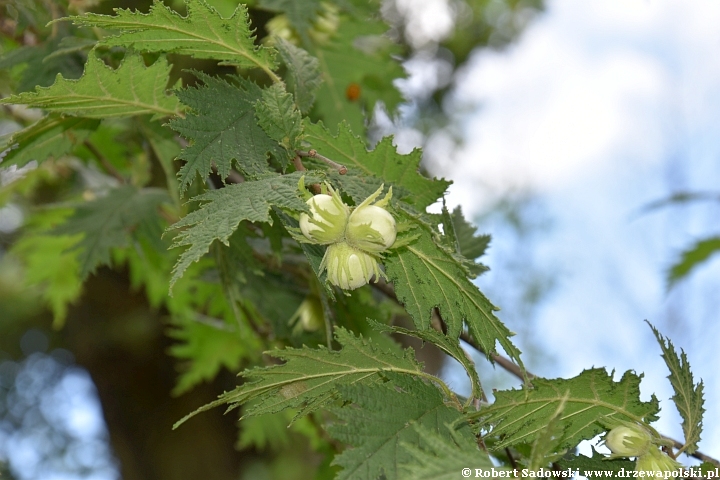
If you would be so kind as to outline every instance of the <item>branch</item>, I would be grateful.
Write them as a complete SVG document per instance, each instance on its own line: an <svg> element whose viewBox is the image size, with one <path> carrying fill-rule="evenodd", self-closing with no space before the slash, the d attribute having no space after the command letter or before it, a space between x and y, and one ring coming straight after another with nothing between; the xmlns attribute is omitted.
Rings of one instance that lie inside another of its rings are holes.
<svg viewBox="0 0 720 480"><path fill-rule="evenodd" d="M318 159L324 162L337 170L340 175L345 175L348 171L347 167L336 162L320 154L316 150L312 149L306 152L304 151L297 150L296 153L299 157L305 157Z"/></svg>
<svg viewBox="0 0 720 480"><path fill-rule="evenodd" d="M523 376L523 372L520 367L504 356L497 354L491 356L494 362L520 380L531 379L538 376L526 370L525 373L526 377ZM399 304L393 285L383 281L371 284L371 285ZM691 454L685 454L699 460L710 463L720 467L720 461L703 453L698 450ZM467 332L463 332L460 338L480 353L488 355ZM681 449L685 444L672 438L662 435L662 438L673 443L674 448ZM440 321L439 312L434 308L432 316L437 316Z"/></svg>

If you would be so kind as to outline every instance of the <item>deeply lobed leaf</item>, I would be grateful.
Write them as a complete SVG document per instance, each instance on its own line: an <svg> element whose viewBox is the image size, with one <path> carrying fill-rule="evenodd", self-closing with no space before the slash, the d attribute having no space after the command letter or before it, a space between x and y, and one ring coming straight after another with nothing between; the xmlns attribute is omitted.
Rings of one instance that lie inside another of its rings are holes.
<svg viewBox="0 0 720 480"><path fill-rule="evenodd" d="M340 385L338 389L343 399L353 403L333 410L341 423L334 424L328 429L331 436L353 447L336 456L333 463L344 467L336 479L341 480L360 478L375 479L381 476L388 480L400 479L400 471L403 464L410 463L412 457L401 445L419 446L424 444L423 438L415 426L421 426L444 440L451 440L450 431L444 426L462 420L461 412L444 404L443 394L437 387L408 376L388 375L390 382L386 384L372 385L357 384L351 385ZM466 425L461 431L464 439L472 441L473 436Z"/></svg>
<svg viewBox="0 0 720 480"><path fill-rule="evenodd" d="M202 179L207 178L214 166L222 179L226 178L234 165L251 178L274 172L268 163L269 152L278 159L287 161L287 154L280 147L258 124L255 114L255 103L262 98L262 90L255 84L243 79L238 79L238 86L223 80L200 74L205 86L188 88L177 92L178 98L194 111L185 118L175 118L168 124L171 128L193 142L190 146L184 149L178 158L186 161L178 173L181 194L185 191L199 174Z"/></svg>
<svg viewBox="0 0 720 480"><path fill-rule="evenodd" d="M230 409L251 402L244 412L244 417L274 413L289 408L300 408L298 416L305 415L325 405L338 397L337 385L378 383L383 373L392 372L423 376L422 367L415 359L411 349L400 352L394 349L381 349L371 341L356 336L341 327L335 329L336 339L343 349L336 351L321 347L314 349L304 347L300 349L290 348L265 352L286 363L264 368L254 368L243 373L246 383L221 396L219 400L204 406L178 422L176 427L195 414L223 404L228 404Z"/></svg>
<svg viewBox="0 0 720 480"><path fill-rule="evenodd" d="M312 107L315 101L316 92L322 83L322 78L320 74L318 58L313 57L306 51L281 38L276 38L275 40L281 58L287 69L289 79L288 83L290 88L294 95L294 99L299 110L303 113L307 113Z"/></svg>
<svg viewBox="0 0 720 480"><path fill-rule="evenodd" d="M127 54L118 68L114 70L106 65L98 57L91 53L88 57L83 76L76 80L68 80L58 74L54 84L49 87L37 87L34 92L26 92L0 100L0 104L22 104L51 111L90 118L101 118L150 114L158 118L181 114L180 106L177 97L165 94L170 67L163 56L150 66L146 67L140 55Z"/></svg>
<svg viewBox="0 0 720 480"><path fill-rule="evenodd" d="M305 127L306 141L321 154L346 166L350 171L377 179L375 189L380 183L391 184L398 189L395 193L395 198L402 200L423 212L431 204L443 195L450 183L441 179L428 179L419 172L421 154L418 149L407 155L398 154L390 136L382 139L372 151L368 151L363 140L352 133L348 124L342 122L338 127L338 135L333 135L321 124L313 124L306 122ZM351 195L354 194L343 185L344 189ZM362 200L368 195L363 193ZM349 173L348 178L353 178Z"/></svg>
<svg viewBox="0 0 720 480"><path fill-rule="evenodd" d="M572 448L583 440L588 440L604 431L604 427L599 423L601 419L618 420L636 423L648 423L657 419L659 404L654 394L649 402L641 402L639 387L641 376L627 371L619 382L615 382L605 369L590 369L571 379L533 379L533 388L526 388L495 392L495 403L480 410L475 416L480 418L482 425L491 430L489 434L498 439L492 449L499 450L516 444L533 442L554 416L560 404L566 402L563 411L555 420L562 430L562 439L557 443L560 449Z"/></svg>
<svg viewBox="0 0 720 480"><path fill-rule="evenodd" d="M662 336L656 328L648 322L662 350L662 356L670 372L669 379L674 391L672 399L682 418L682 426L685 438L685 444L683 448L686 453L691 454L697 450L703 426L702 419L705 411L703 393L704 386L702 381L695 383L685 352L682 349L679 357L672 343Z"/></svg>
<svg viewBox="0 0 720 480"><path fill-rule="evenodd" d="M53 233L59 235L68 235L83 234L82 239L71 249L78 252L77 258L80 266L80 276L83 280L97 269L98 265L108 265L111 260L111 249L128 246L130 235L135 231L135 235L142 231L143 224L155 223L159 220L158 209L161 204L170 201L166 191L153 188L139 189L128 185L110 191L108 195L93 201L79 204L72 215L63 223L54 228Z"/></svg>
<svg viewBox="0 0 720 480"><path fill-rule="evenodd" d="M215 9L202 0L186 0L187 16L183 17L159 1L155 0L148 14L115 8L116 16L93 14L69 17L76 25L103 28L121 31L118 35L104 38L98 44L112 46L131 47L136 50L146 52L168 53L173 52L200 58L220 60L227 64L243 67L259 67L273 76L274 62L274 53L272 49L255 45L249 23L247 8L240 4L229 19L223 19Z"/></svg>
<svg viewBox="0 0 720 480"><path fill-rule="evenodd" d="M189 246L181 255L173 270L173 275L170 283L171 287L182 275L189 265L198 260L207 252L213 241L218 240L227 246L230 237L242 221L273 223L270 214L271 207L276 206L299 212L306 210L307 206L301 198L297 187L300 173L296 172L288 175L274 175L260 180L232 185L197 196L192 201L205 202L199 209L189 214L171 227L171 229L188 228L181 231L174 240L172 247Z"/></svg>

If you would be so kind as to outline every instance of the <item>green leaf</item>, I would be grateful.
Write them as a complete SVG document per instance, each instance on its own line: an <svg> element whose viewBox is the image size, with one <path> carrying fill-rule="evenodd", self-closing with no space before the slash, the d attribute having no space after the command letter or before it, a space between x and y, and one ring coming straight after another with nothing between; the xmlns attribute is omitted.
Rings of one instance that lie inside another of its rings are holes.
<svg viewBox="0 0 720 480"><path fill-rule="evenodd" d="M486 266L480 263L475 262L476 259L484 254L490 242L490 235L477 235L477 227L466 221L463 215L461 207L457 206L451 215L445 207L443 207L442 217L443 221L443 230L449 246L456 251L459 259L468 270L472 278L488 270Z"/></svg>
<svg viewBox="0 0 720 480"><path fill-rule="evenodd" d="M559 447L562 437L562 425L559 420L565 407L567 395L558 404L554 414L550 418L546 426L540 431L532 445L531 451L528 463L530 470L535 471L545 467L563 456L566 450Z"/></svg>
<svg viewBox="0 0 720 480"><path fill-rule="evenodd" d="M549 379L536 378L532 380L533 388L516 389L495 392L495 403L470 416L480 418L482 424L491 429L488 434L499 439L492 449L499 450L516 444L533 442L554 416L559 405L564 401L566 406L557 420L562 427L562 439L558 444L559 448L574 448L581 440L588 440L606 430L599 422L605 418L638 423L647 423L656 420L659 407L657 398L653 395L649 402L640 401L639 383L642 377L627 371L619 382L614 382L611 375L603 369L589 369L570 379Z"/></svg>
<svg viewBox="0 0 720 480"><path fill-rule="evenodd" d="M190 146L184 149L179 158L188 162L178 172L181 193L185 192L198 173L203 179L207 177L215 165L220 177L225 179L236 164L243 173L252 177L256 177L273 171L267 161L268 153L272 153L277 159L287 161L285 152L265 132L259 125L255 117L255 103L262 97L262 90L256 85L243 79L238 79L239 86L203 74L199 76L205 82L204 86L177 91L177 95L183 103L193 109L194 114L188 114L186 118L175 118L169 123L170 127L192 142Z"/></svg>
<svg viewBox="0 0 720 480"><path fill-rule="evenodd" d="M73 215L64 222L53 229L52 233L59 235L68 235L83 234L83 238L71 249L78 252L78 256L80 276L83 280L97 269L98 265L109 265L111 260L111 249L124 247L128 245L132 233L147 224L157 223L159 219L158 209L161 204L169 201L166 191L154 188L138 189L132 186L124 186L113 190L106 196L93 201L82 203L77 206Z"/></svg>
<svg viewBox="0 0 720 480"><path fill-rule="evenodd" d="M82 292L82 281L78 274L78 267L77 252L69 251L78 241L80 236L55 236L33 231L20 238L12 247L11 253L20 257L25 265L25 272L24 283L29 288L39 288L40 297L53 313L53 327L58 328L62 327L67 316L68 306L79 298Z"/></svg>
<svg viewBox="0 0 720 480"><path fill-rule="evenodd" d="M685 438L685 445L681 449L690 455L697 450L703 426L702 421L705 410L704 406L703 392L704 386L702 380L696 385L685 353L682 349L679 357L672 343L661 335L653 325L646 321L652 330L662 350L662 356L670 372L669 379L675 394L672 398L683 420L682 425Z"/></svg>
<svg viewBox="0 0 720 480"><path fill-rule="evenodd" d="M462 331L464 322L468 325L470 333L480 345L488 357L496 353L496 341L500 344L508 355L521 365L520 352L509 339L514 334L492 313L498 309L468 280L466 272L452 255L434 243L430 233L424 229L417 228L411 233L419 237L409 245L402 247L388 255L384 262L388 276L394 284L396 295L413 319L417 330L431 330L430 322L433 309L438 308L441 316L447 326L447 335L452 339L457 339Z"/></svg>
<svg viewBox="0 0 720 480"><path fill-rule="evenodd" d="M399 446L406 444L416 446L422 443L422 438L414 426L419 425L425 427L431 432L446 439L451 438L444 424L451 424L462 419L460 412L446 405L441 391L435 386L405 375L388 375L389 383L379 385L339 385L338 389L343 399L353 403L333 410L341 423L332 424L328 430L331 436L352 447L334 458L333 464L340 465L343 469L336 478L340 480L351 479L375 479L381 476L387 480L398 479L401 464L409 463L412 457ZM462 431L466 439L473 437L466 425Z"/></svg>
<svg viewBox="0 0 720 480"><path fill-rule="evenodd" d="M633 472L635 468L635 461L622 458L609 459L608 457L597 452L593 446L591 446L592 452L592 457L588 457L583 455L578 455L558 460L558 463L562 470L566 470L579 471L580 475L583 475L589 478L596 477L592 474L588 475L584 472L598 471L609 472L604 478L617 478L619 472Z"/></svg>
<svg viewBox="0 0 720 480"><path fill-rule="evenodd" d="M316 19L320 10L320 0L305 0L301 1L293 0L260 0L259 7L273 11L285 14L295 30L306 38L307 32L312 26L312 22Z"/></svg>
<svg viewBox="0 0 720 480"><path fill-rule="evenodd" d="M177 98L166 94L166 89L170 67L164 58L158 59L153 65L146 67L141 56L127 54L120 66L114 71L94 54L90 54L82 78L75 80L68 80L59 75L51 87L37 87L34 93L28 92L0 100L0 104L22 104L47 110L90 118L100 118L152 114L158 118L180 114L180 107Z"/></svg>
<svg viewBox="0 0 720 480"><path fill-rule="evenodd" d="M172 345L168 350L171 355L186 362L176 385L172 392L173 395L181 395L204 381L212 381L223 366L234 374L239 370L242 360L256 356L258 344L257 340L249 342L241 336L233 326L221 320L205 318L197 314L197 318L180 322L174 320L174 327L168 331L168 336L180 342Z"/></svg>
<svg viewBox="0 0 720 480"><path fill-rule="evenodd" d="M130 47L139 51L161 53L177 53L199 58L221 60L223 64L245 67L259 67L268 73L272 79L278 79L272 71L274 67L274 53L272 49L255 45L249 23L247 8L243 5L239 5L230 19L223 19L217 11L202 0L186 0L187 16L183 17L159 1L154 2L148 14L115 8L116 16L93 14L69 17L76 25L103 28L120 31L119 35L104 38L98 44L108 46Z"/></svg>
<svg viewBox="0 0 720 480"><path fill-rule="evenodd" d="M300 173L291 174L267 177L261 180L232 185L194 197L193 201L206 202L197 210L189 214L173 225L171 229L188 228L180 232L174 240L172 247L189 246L187 250L183 252L173 270L173 276L170 283L170 288L181 277L190 264L200 259L208 250L213 241L218 240L228 246L228 240L242 220L272 223L270 212L272 205L296 211L305 211L307 207L304 201L299 197L298 184Z"/></svg>
<svg viewBox="0 0 720 480"><path fill-rule="evenodd" d="M420 376L429 376L422 371L422 366L416 361L412 349L406 349L401 357L391 350L381 350L369 340L357 337L339 326L335 331L336 339L343 349L330 351L326 347L276 350L265 353L286 362L281 365L247 370L242 375L246 380L244 384L223 395L216 401L204 406L177 422L175 428L196 414L222 404L229 404L229 410L252 401L245 410L243 418L277 412L290 408L300 408L297 418L324 406L329 402L338 398L337 386L357 383L366 384L379 382L383 373L394 372Z"/></svg>
<svg viewBox="0 0 720 480"><path fill-rule="evenodd" d="M450 427L440 428L440 432L447 433L443 435L433 429L415 423L414 427L418 434L422 447L416 444L402 443L401 447L409 454L410 461L402 465L398 476L398 480L457 480L464 469L471 468L471 475L475 476L477 470L485 472L492 470L502 470L494 466L488 454L479 450L472 436L461 435Z"/></svg>
<svg viewBox="0 0 720 480"><path fill-rule="evenodd" d="M264 451L268 449L276 451L288 446L291 440L290 433L288 426L292 419L291 411L284 411L274 414L268 414L247 418L242 422L239 440L238 439L237 449L244 449L248 447L252 447L260 451Z"/></svg>
<svg viewBox="0 0 720 480"><path fill-rule="evenodd" d="M0 152L4 153L2 160L3 168L12 165L23 166L34 160L40 163L51 157L59 158L71 151L74 146L85 139L100 125L98 120L51 114L39 120L33 124L11 135L0 147Z"/></svg>
<svg viewBox="0 0 720 480"><path fill-rule="evenodd" d="M314 112L320 116L326 125L334 126L344 121L350 125L353 131L361 133L365 132L365 119L367 112L373 112L377 102L383 102L391 112L403 98L393 84L394 80L405 76L401 65L392 57L400 54L399 48L384 35L389 28L383 21L372 18L343 17L335 35L327 44L315 47L310 53L317 57L323 77L323 82L318 91ZM349 88L358 92L359 96L348 95Z"/></svg>
<svg viewBox="0 0 720 480"><path fill-rule="evenodd" d="M295 156L295 149L300 147L299 143L301 139L303 127L302 120L300 113L295 107L292 96L286 92L282 84L276 84L262 91L262 98L255 105L255 110L258 122L268 136L284 147L288 151L286 160Z"/></svg>
<svg viewBox="0 0 720 480"><path fill-rule="evenodd" d="M465 369L471 381L472 389L472 398L482 398L482 390L477 372L473 361L468 356L462 348L457 339L453 339L433 329L421 330L411 330L400 327L384 325L377 322L371 321L371 326L377 330L382 331L402 334L418 338L425 342L429 342L439 348L459 362Z"/></svg>
<svg viewBox="0 0 720 480"><path fill-rule="evenodd" d="M304 114L310 111L315 101L316 92L322 82L322 78L320 73L318 60L306 51L298 47L279 37L275 39L277 48L281 58L287 69L289 77L288 85L294 95L294 99L299 110Z"/></svg>
<svg viewBox="0 0 720 480"><path fill-rule="evenodd" d="M415 150L407 155L398 154L390 137L383 138L372 151L368 151L363 141L351 132L350 128L345 122L338 125L338 133L335 137L321 124L305 123L306 140L321 154L347 167L351 173L360 173L366 176L375 176L379 182L390 183L401 189L395 193L395 198L400 199L424 212L426 207L433 203L443 195L450 183L444 180L426 178L419 171L421 156L420 150Z"/></svg>
<svg viewBox="0 0 720 480"><path fill-rule="evenodd" d="M667 279L669 288L671 288L679 281L686 277L697 267L708 260L713 255L720 251L720 236L715 236L697 242L691 247L683 252L680 258L670 269Z"/></svg>

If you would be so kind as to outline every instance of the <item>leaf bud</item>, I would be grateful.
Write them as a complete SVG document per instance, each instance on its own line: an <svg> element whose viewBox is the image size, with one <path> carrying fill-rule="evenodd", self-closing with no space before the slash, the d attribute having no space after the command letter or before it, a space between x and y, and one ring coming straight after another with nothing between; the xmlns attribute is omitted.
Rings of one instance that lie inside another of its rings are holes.
<svg viewBox="0 0 720 480"><path fill-rule="evenodd" d="M345 235L348 243L353 246L368 252L377 253L384 251L394 244L397 234L397 229L395 219L384 207L388 202L392 194L391 189L386 197L372 205L370 203L381 193L382 187L358 206L350 215Z"/></svg>
<svg viewBox="0 0 720 480"><path fill-rule="evenodd" d="M667 472L675 472L682 466L658 448L653 446L644 454L637 458L635 472L645 472L641 475L645 478L668 478Z"/></svg>
<svg viewBox="0 0 720 480"><path fill-rule="evenodd" d="M321 271L326 269L328 281L334 285L346 290L353 290L369 283L374 274L377 280L381 274L376 259L364 252L347 244L346 242L339 242L329 246L320 266Z"/></svg>
<svg viewBox="0 0 720 480"><path fill-rule="evenodd" d="M332 191L330 195L326 194L319 194L312 197L306 202L310 208L310 215L302 212L299 222L300 228L304 236L313 243L320 244L330 244L343 240L348 217L349 209L344 203L336 192Z"/></svg>
<svg viewBox="0 0 720 480"><path fill-rule="evenodd" d="M645 454L651 445L651 436L643 427L639 425L628 424L615 427L606 434L605 441L605 445L610 449L614 456L633 457L639 456Z"/></svg>

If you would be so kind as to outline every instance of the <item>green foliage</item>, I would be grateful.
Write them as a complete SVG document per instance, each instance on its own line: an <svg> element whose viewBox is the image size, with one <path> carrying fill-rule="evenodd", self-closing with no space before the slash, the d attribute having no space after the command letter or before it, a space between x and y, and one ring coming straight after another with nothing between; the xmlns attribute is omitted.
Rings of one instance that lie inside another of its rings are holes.
<svg viewBox="0 0 720 480"><path fill-rule="evenodd" d="M100 124L97 119L81 118L56 114L51 114L39 120L33 124L13 134L0 148L0 152L9 149L2 160L4 166L14 165L23 166L32 161L42 162L51 157L59 158L70 152L76 144L83 141Z"/></svg>
<svg viewBox="0 0 720 480"><path fill-rule="evenodd" d="M269 136L287 150L289 159L295 156L295 149L300 147L303 126L300 113L295 107L292 95L286 93L281 84L276 84L262 91L262 98L255 105L257 122Z"/></svg>
<svg viewBox="0 0 720 480"><path fill-rule="evenodd" d="M3 169L20 178L0 187L0 204L19 208L27 218L22 228L8 236L11 246L2 263L16 269L1 280L18 282L23 302L36 298L52 312L57 327L74 320L69 305L80 300L84 282L114 275L144 295L148 305L162 314L179 374L172 394L180 395L228 370L241 375L240 385L176 423L217 405L243 409L239 447L261 450L284 461L291 449L298 458L266 470L276 472L286 465L310 465L317 478L454 479L462 469L516 468L632 469L632 462L567 453L617 423L641 424L674 456L698 451L702 426L704 384L694 380L686 357L653 328L668 366L686 442L675 451L649 424L657 419L658 400L639 401L640 376L628 371L618 383L603 369L587 370L575 378L548 380L527 374L509 328L495 315L497 308L471 281L488 268L478 262L491 240L464 218L461 208L432 215L426 210L443 199L450 182L423 174L420 149L401 156L388 136L373 146L361 135L381 102L391 113L402 98L392 84L404 74L399 59L411 57L410 46L400 44L403 25L394 25L392 38L379 12L379 2L259 0L249 8L229 1L216 2L228 19L202 0L187 0L185 16L156 0L147 14L118 8L113 16L90 13L69 18L78 28L55 19L34 0L24 0L10 36L0 29L2 102L44 109L44 117L18 107L2 109L0 119L20 128L0 143ZM398 226L396 243L372 256L389 278L347 292L331 284L320 270L327 247L308 243L297 226L310 195L322 192L325 184L332 186L352 209L379 189L392 193L384 207ZM472 385L469 397L461 397L417 362L413 348L401 349L395 342L397 333L429 343L464 366ZM494 391L494 402L488 403L469 347L496 361L500 349L512 358L496 362L524 379L523 389ZM720 248L717 237L690 248L670 273L671 286ZM462 59L469 53L467 39L503 33L482 21L483 32L470 32L464 24L446 44ZM487 1L469 2L468 17L483 19ZM58 9L93 9L88 1L53 4ZM300 306L311 306L316 318L302 320ZM513 19L523 2L504 3ZM432 110L444 87L418 111ZM251 24L262 27L256 40ZM460 343L469 334L471 346Z"/></svg>
<svg viewBox="0 0 720 480"><path fill-rule="evenodd" d="M657 399L653 396L649 402L642 402L639 398L640 377L627 371L619 382L614 382L611 376L603 369L590 369L573 378L552 380L537 378L532 381L533 388L526 388L495 392L495 402L472 416L477 417L488 431L487 435L498 438L498 442L493 445L494 451L515 444L532 442L542 434L545 428L555 417L559 406L564 403L564 409L556 420L562 429L561 439L558 443L558 448L563 449L571 448L583 440L589 440L605 430L600 422L607 419L644 423L656 420L659 408Z"/></svg>
<svg viewBox="0 0 720 480"><path fill-rule="evenodd" d="M208 192L193 198L193 201L206 202L197 210L189 214L170 228L177 229L185 227L174 239L172 247L189 246L181 255L173 271L173 276L170 283L171 287L179 279L190 264L200 259L208 250L213 241L218 240L225 245L229 244L228 240L242 220L257 222L273 223L270 213L271 207L276 206L300 212L306 210L306 204L299 196L297 185L299 178L298 173L288 175L275 175L253 182L247 182L229 186L225 188Z"/></svg>
<svg viewBox="0 0 720 480"><path fill-rule="evenodd" d="M392 139L388 137L380 141L372 151L368 151L365 142L353 134L348 124L342 122L338 127L338 132L335 136L321 124L305 124L306 139L319 153L344 165L363 178L357 179L349 174L341 180L344 189L356 202L363 200L378 187L367 187L368 177L377 177L377 185L383 182L394 186L394 198L404 201L421 211L441 197L450 183L443 180L432 180L425 177L418 171L421 158L420 151L416 150L408 155L399 155L392 143Z"/></svg>
<svg viewBox="0 0 720 480"><path fill-rule="evenodd" d="M167 95L166 90L170 68L164 58L158 59L153 65L146 67L141 56L128 54L116 71L105 65L101 59L90 53L83 76L77 80L68 80L59 75L51 87L37 87L34 92L23 93L0 100L1 104L22 104L47 110L90 118L101 118L150 114L157 118L180 114L180 107L177 98Z"/></svg>
<svg viewBox="0 0 720 480"><path fill-rule="evenodd" d="M101 265L109 265L111 258L111 249L126 247L131 237L147 237L159 230L151 225L158 220L157 211L161 204L169 200L165 191L158 189L138 189L132 186L124 186L113 190L106 196L92 201L78 204L73 214L63 223L53 229L53 233L59 235L82 235L82 239L71 248L78 253L80 278L84 280L89 275L95 272L96 268Z"/></svg>
<svg viewBox="0 0 720 480"><path fill-rule="evenodd" d="M697 242L681 254L680 258L670 269L667 278L668 286L671 288L679 281L685 278L697 267L708 260L712 256L720 251L720 237L711 237Z"/></svg>
<svg viewBox="0 0 720 480"><path fill-rule="evenodd" d="M412 317L418 330L428 330L433 309L437 308L446 324L449 337L457 339L463 328L463 322L467 323L471 334L489 357L496 352L496 341L514 359L520 362L520 352L508 339L514 334L492 313L497 309L489 301L468 279L463 269L449 253L435 244L427 231L421 231L417 240L405 247L400 248L395 255L389 255L385 263L387 273L394 285L398 298Z"/></svg>
<svg viewBox="0 0 720 480"><path fill-rule="evenodd" d="M488 454L479 450L473 438L466 435L461 435L450 427L445 426L445 433L442 426L432 429L416 423L414 427L419 436L419 441L400 444L411 460L402 465L398 478L402 480L453 480L458 478L458 473L464 469L472 466L472 475L478 469L485 471L495 468Z"/></svg>
<svg viewBox="0 0 720 480"><path fill-rule="evenodd" d="M411 351L381 350L370 341L355 336L343 328L336 328L336 339L343 348L337 351L324 348L312 349L305 347L301 349L290 348L269 352L274 357L287 362L281 365L248 370L242 375L247 379L245 384L221 396L219 400L203 407L190 416L217 405L229 404L232 409L249 402L249 406L244 412L244 417L248 417L281 411L288 408L299 408L296 418L306 415L338 398L337 386L357 383L366 384L381 381L382 375L391 372L420 376L425 376ZM176 427L186 420L189 416L176 423Z"/></svg>
<svg viewBox="0 0 720 480"><path fill-rule="evenodd" d="M272 153L279 160L287 160L286 155L261 127L255 117L255 105L262 97L262 90L254 84L243 79L238 79L239 85L235 85L219 79L201 75L206 85L196 88L189 88L176 93L181 101L195 111L184 118L173 119L168 125L184 137L194 142L178 156L186 162L179 171L180 192L184 193L198 175L203 179L207 177L214 167L222 179L226 178L235 165L246 175L255 177L272 172L268 162L268 153Z"/></svg>
<svg viewBox="0 0 720 480"><path fill-rule="evenodd" d="M397 46L381 35L387 31L387 26L381 21L363 16L343 16L334 38L326 44L317 46L309 52L318 58L323 81L317 92L315 110L322 120L334 130L342 121L347 122L354 132L364 132L366 123L364 112L372 113L377 102L383 102L387 109L392 111L401 100L401 96L393 84L393 80L403 77L403 71L400 65L393 60L392 56L399 53ZM356 90L358 97L350 94L352 90Z"/></svg>
<svg viewBox="0 0 720 480"><path fill-rule="evenodd" d="M315 101L316 92L322 83L322 78L320 73L318 60L302 49L281 38L276 38L276 45L281 58L287 69L289 79L288 83L290 88L293 93L296 104L301 113L306 114L312 107Z"/></svg>
<svg viewBox="0 0 720 480"><path fill-rule="evenodd" d="M154 2L148 14L120 9L116 9L116 16L91 14L69 17L76 25L118 30L120 34L102 39L98 44L110 47L119 46L145 52L164 53L177 53L200 58L220 60L225 64L251 68L258 67L270 73L275 68L273 49L255 46L248 21L247 8L240 4L231 18L223 19L216 10L202 0L188 0L186 4L188 15L183 17L158 1Z"/></svg>
<svg viewBox="0 0 720 480"><path fill-rule="evenodd" d="M340 385L338 389L342 398L352 403L334 411L340 422L331 426L329 433L335 438L352 447L335 458L334 463L343 467L337 479L376 478L382 476L388 480L398 479L402 463L409 463L412 457L400 447L403 443L413 445L422 444L420 433L414 427L421 426L444 439L451 439L450 433L444 426L462 420L459 410L447 406L439 389L418 379L403 375L388 375L389 383L372 385ZM463 437L473 439L466 425L462 431Z"/></svg>
<svg viewBox="0 0 720 480"><path fill-rule="evenodd" d="M681 349L681 356L678 355L672 343L661 335L657 329L648 322L662 350L662 356L670 372L669 379L675 393L672 399L683 420L682 426L685 437L685 444L681 450L692 453L697 450L703 426L702 419L705 411L703 393L704 386L702 381L695 383L685 352Z"/></svg>

